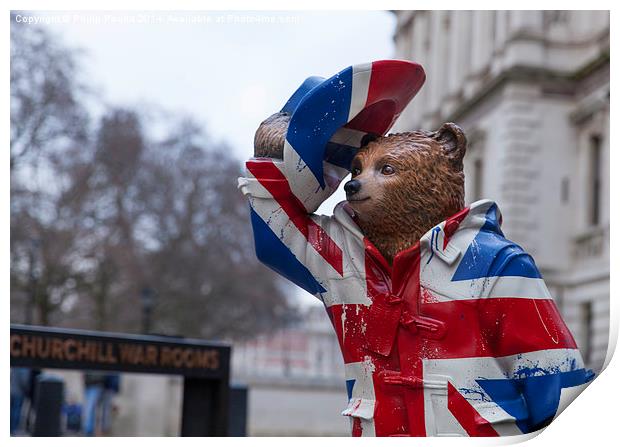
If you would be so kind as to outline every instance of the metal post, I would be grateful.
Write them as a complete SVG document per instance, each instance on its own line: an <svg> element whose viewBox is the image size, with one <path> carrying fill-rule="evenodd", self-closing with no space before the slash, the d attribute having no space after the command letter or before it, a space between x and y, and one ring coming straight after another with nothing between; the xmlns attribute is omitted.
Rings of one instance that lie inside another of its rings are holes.
<svg viewBox="0 0 620 447"><path fill-rule="evenodd" d="M181 428L181 436L187 437L196 436L228 436L229 396L229 387L227 381L187 377L184 380Z"/></svg>
<svg viewBox="0 0 620 447"><path fill-rule="evenodd" d="M43 437L61 436L62 432L61 427L61 414L64 395L64 381L58 377L43 375L38 377L36 387L37 387L35 407L35 422L32 436Z"/></svg>
<svg viewBox="0 0 620 447"><path fill-rule="evenodd" d="M237 437L243 437L247 436L248 387L246 385L237 384L231 385L230 392L229 427L228 436Z"/></svg>
<svg viewBox="0 0 620 447"><path fill-rule="evenodd" d="M147 334L151 332L151 327L152 311L154 306L155 292L153 289L148 286L146 286L142 289L141 294L142 308L143 312L142 319L142 333Z"/></svg>
<svg viewBox="0 0 620 447"><path fill-rule="evenodd" d="M28 299L25 310L25 324L34 324L34 312L36 304L38 288L38 277L36 271L36 264L37 254L40 244L40 239L30 239L29 256L29 292Z"/></svg>

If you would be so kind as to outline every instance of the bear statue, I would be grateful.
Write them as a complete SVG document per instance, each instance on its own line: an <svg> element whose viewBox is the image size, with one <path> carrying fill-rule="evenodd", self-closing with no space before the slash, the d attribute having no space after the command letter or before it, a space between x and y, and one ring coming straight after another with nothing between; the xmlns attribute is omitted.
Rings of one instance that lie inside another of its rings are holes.
<svg viewBox="0 0 620 447"><path fill-rule="evenodd" d="M501 233L502 216L496 203L485 199L465 206L463 163L467 137L457 124L445 123L436 130L385 134L426 80L421 65L408 61L388 60L352 66L327 79L309 77L278 112L262 122L255 135L254 157L246 162L247 174L239 180L239 187L248 198L257 256L262 262L321 300L335 330L344 358L348 404L342 413L350 419L352 436L497 436L525 434L545 427L594 377L585 367L573 337L561 317L532 257ZM350 173L351 179L344 184L347 200L337 205L331 217L313 214Z"/></svg>

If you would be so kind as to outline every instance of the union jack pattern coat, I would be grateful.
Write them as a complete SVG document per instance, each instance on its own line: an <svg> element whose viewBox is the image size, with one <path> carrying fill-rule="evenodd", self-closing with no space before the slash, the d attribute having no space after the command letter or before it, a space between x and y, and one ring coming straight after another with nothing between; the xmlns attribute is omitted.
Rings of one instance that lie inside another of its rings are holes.
<svg viewBox="0 0 620 447"><path fill-rule="evenodd" d="M321 203L334 192L348 172L341 164L324 161L319 172L311 166L291 141L288 131L283 160L252 158L246 164L246 176L239 179L240 190L248 197L257 255L261 261L322 301L336 333L344 357L348 403L342 414L350 418L353 436L501 436L527 433L545 426L580 392L593 375L585 367L573 337L563 321L532 258L522 248L505 238L500 228L502 220L497 204L482 199L428 230L418 244L397 254L391 266L359 229L345 201L335 207L332 217L313 214ZM329 142L360 148L365 133L347 127L336 130Z"/></svg>

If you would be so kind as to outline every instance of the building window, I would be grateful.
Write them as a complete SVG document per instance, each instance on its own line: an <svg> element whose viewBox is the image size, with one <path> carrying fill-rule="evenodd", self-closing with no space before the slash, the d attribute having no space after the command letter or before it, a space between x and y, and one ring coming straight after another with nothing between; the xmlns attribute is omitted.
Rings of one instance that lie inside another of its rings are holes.
<svg viewBox="0 0 620 447"><path fill-rule="evenodd" d="M543 10L543 16L544 26L547 27L557 23L568 23L568 11L564 10Z"/></svg>
<svg viewBox="0 0 620 447"><path fill-rule="evenodd" d="M562 203L566 204L569 200L569 187L570 183L569 182L569 178L566 177L562 179L561 186L561 199Z"/></svg>
<svg viewBox="0 0 620 447"><path fill-rule="evenodd" d="M483 161L480 157L474 160L473 167L473 190L472 192L474 201L479 200L483 198Z"/></svg>
<svg viewBox="0 0 620 447"><path fill-rule="evenodd" d="M592 301L587 301L580 304L581 331L581 343L580 350L587 366L591 361L592 345Z"/></svg>
<svg viewBox="0 0 620 447"><path fill-rule="evenodd" d="M447 33L450 31L451 17L451 13L450 11L446 11L444 14L443 19L443 32Z"/></svg>
<svg viewBox="0 0 620 447"><path fill-rule="evenodd" d="M589 207L589 224L593 226L597 226L600 224L601 200L601 176L602 172L601 165L601 139L600 135L592 135L590 138L589 157L590 173L590 191L589 198L590 202Z"/></svg>

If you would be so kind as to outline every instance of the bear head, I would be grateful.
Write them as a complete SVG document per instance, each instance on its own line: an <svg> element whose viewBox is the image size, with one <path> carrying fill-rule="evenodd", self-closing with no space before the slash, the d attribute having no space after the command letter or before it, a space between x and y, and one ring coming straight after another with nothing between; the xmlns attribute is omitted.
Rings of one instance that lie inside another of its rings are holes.
<svg viewBox="0 0 620 447"><path fill-rule="evenodd" d="M351 164L352 179L345 184L348 206L354 212L356 221L364 233L390 263L398 252L415 244L423 234L435 225L461 210L464 206L464 186L463 159L466 148L466 139L464 133L455 123L445 123L435 132L416 131L392 134L373 138L358 151Z"/></svg>
<svg viewBox="0 0 620 447"><path fill-rule="evenodd" d="M461 210L464 206L464 186L463 159L466 148L466 138L460 127L452 123L445 123L435 132L419 131L398 133L385 136L367 136L364 144L353 158L351 166L352 179L345 184L348 207L365 236L373 243L390 264L397 253L415 244L423 234L435 225ZM254 157L268 157L281 159L290 116L282 111L271 116L261 123L255 135Z"/></svg>

